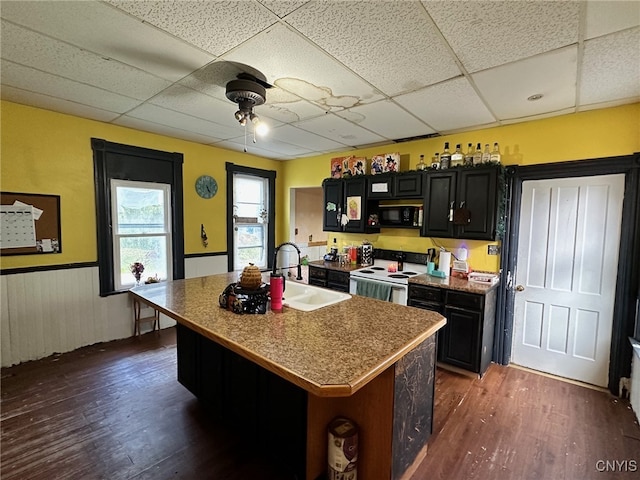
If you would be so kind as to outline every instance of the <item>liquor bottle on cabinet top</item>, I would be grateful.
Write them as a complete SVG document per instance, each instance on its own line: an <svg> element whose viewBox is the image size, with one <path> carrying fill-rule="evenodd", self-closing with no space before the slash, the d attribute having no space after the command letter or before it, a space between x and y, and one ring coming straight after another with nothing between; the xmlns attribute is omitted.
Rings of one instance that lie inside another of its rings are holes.
<svg viewBox="0 0 640 480"><path fill-rule="evenodd" d="M478 165L482 163L482 154L481 143L477 143L477 145L473 158L473 163L474 165Z"/></svg>
<svg viewBox="0 0 640 480"><path fill-rule="evenodd" d="M451 155L451 167L461 166L464 162L464 155L461 149L461 144L457 144L455 152Z"/></svg>
<svg viewBox="0 0 640 480"><path fill-rule="evenodd" d="M484 153L483 151L482 158L482 163L484 163L489 162L491 158L491 154L489 148L489 144L485 144Z"/></svg>
<svg viewBox="0 0 640 480"><path fill-rule="evenodd" d="M449 143L445 142L444 150L440 155L440 168L443 169L449 168L451 163L451 154L449 150Z"/></svg>
<svg viewBox="0 0 640 480"><path fill-rule="evenodd" d="M467 166L473 165L473 160L474 154L473 147L472 143L468 143L468 150L464 157L464 165Z"/></svg>
<svg viewBox="0 0 640 480"><path fill-rule="evenodd" d="M416 170L421 171L426 169L427 167L427 166L424 162L424 156L422 153L420 156L420 162L417 164L416 169Z"/></svg>
<svg viewBox="0 0 640 480"><path fill-rule="evenodd" d="M440 164L439 153L435 153L433 157L432 158L431 168L434 169L438 169L440 168Z"/></svg>
<svg viewBox="0 0 640 480"><path fill-rule="evenodd" d="M493 151L491 152L490 161L500 163L501 159L501 155L499 150L499 146L497 142L494 145Z"/></svg>

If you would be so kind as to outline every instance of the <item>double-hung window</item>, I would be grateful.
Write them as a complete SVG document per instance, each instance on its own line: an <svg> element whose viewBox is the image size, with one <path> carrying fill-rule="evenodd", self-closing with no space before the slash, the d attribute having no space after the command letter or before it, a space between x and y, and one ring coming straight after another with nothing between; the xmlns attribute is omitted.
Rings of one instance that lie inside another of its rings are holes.
<svg viewBox="0 0 640 480"><path fill-rule="evenodd" d="M131 267L137 262L144 266L143 278L156 277L161 280L172 279L172 270L171 185L167 184L111 179L113 263L114 290L127 289L134 285L136 280Z"/></svg>
<svg viewBox="0 0 640 480"><path fill-rule="evenodd" d="M97 223L98 269L101 297L127 291L135 282L135 277L131 270L131 265L139 261L144 267L141 278L158 276L159 280L174 280L184 278L184 242L182 154L175 152L168 152L110 142L103 139L91 138L93 152Z"/></svg>
<svg viewBox="0 0 640 480"><path fill-rule="evenodd" d="M267 267L268 219L269 183L267 178L250 175L246 175L235 173L233 177L234 213L234 264L236 269L251 263L261 268Z"/></svg>

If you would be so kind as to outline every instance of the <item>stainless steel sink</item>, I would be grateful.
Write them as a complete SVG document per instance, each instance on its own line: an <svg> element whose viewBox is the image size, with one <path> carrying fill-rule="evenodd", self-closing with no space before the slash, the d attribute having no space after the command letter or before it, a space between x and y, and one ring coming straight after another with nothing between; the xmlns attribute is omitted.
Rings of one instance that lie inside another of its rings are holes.
<svg viewBox="0 0 640 480"><path fill-rule="evenodd" d="M283 303L293 309L304 311L313 311L331 305L350 299L352 295L345 293L299 283L288 281L286 284Z"/></svg>

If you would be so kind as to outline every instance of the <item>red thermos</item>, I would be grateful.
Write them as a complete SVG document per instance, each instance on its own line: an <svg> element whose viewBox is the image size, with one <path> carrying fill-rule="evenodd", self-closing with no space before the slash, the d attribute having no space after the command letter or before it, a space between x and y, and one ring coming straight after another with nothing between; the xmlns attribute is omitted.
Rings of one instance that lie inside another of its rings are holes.
<svg viewBox="0 0 640 480"><path fill-rule="evenodd" d="M285 287L285 279L283 274L277 274L271 273L270 278L270 291L271 309L274 311L282 311L282 304L283 294Z"/></svg>

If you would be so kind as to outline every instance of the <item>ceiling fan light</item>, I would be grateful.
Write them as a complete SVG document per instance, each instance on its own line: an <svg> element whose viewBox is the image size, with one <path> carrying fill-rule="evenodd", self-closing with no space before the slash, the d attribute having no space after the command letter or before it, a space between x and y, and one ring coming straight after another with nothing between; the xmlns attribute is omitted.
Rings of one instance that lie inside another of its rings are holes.
<svg viewBox="0 0 640 480"><path fill-rule="evenodd" d="M259 123L254 124L255 126L255 133L259 136L264 136L268 133L269 129L268 125L265 122L261 121L257 122Z"/></svg>
<svg viewBox="0 0 640 480"><path fill-rule="evenodd" d="M240 125L244 127L245 126L247 122L247 118L243 116L243 118L239 120Z"/></svg>
<svg viewBox="0 0 640 480"><path fill-rule="evenodd" d="M240 110L239 110L234 113L236 114L234 114L237 121L242 121L242 120L244 117L244 113Z"/></svg>
<svg viewBox="0 0 640 480"><path fill-rule="evenodd" d="M252 110L249 116L249 117L251 121L254 125L259 125L257 124L261 121L260 120L257 114L253 113L253 111Z"/></svg>

